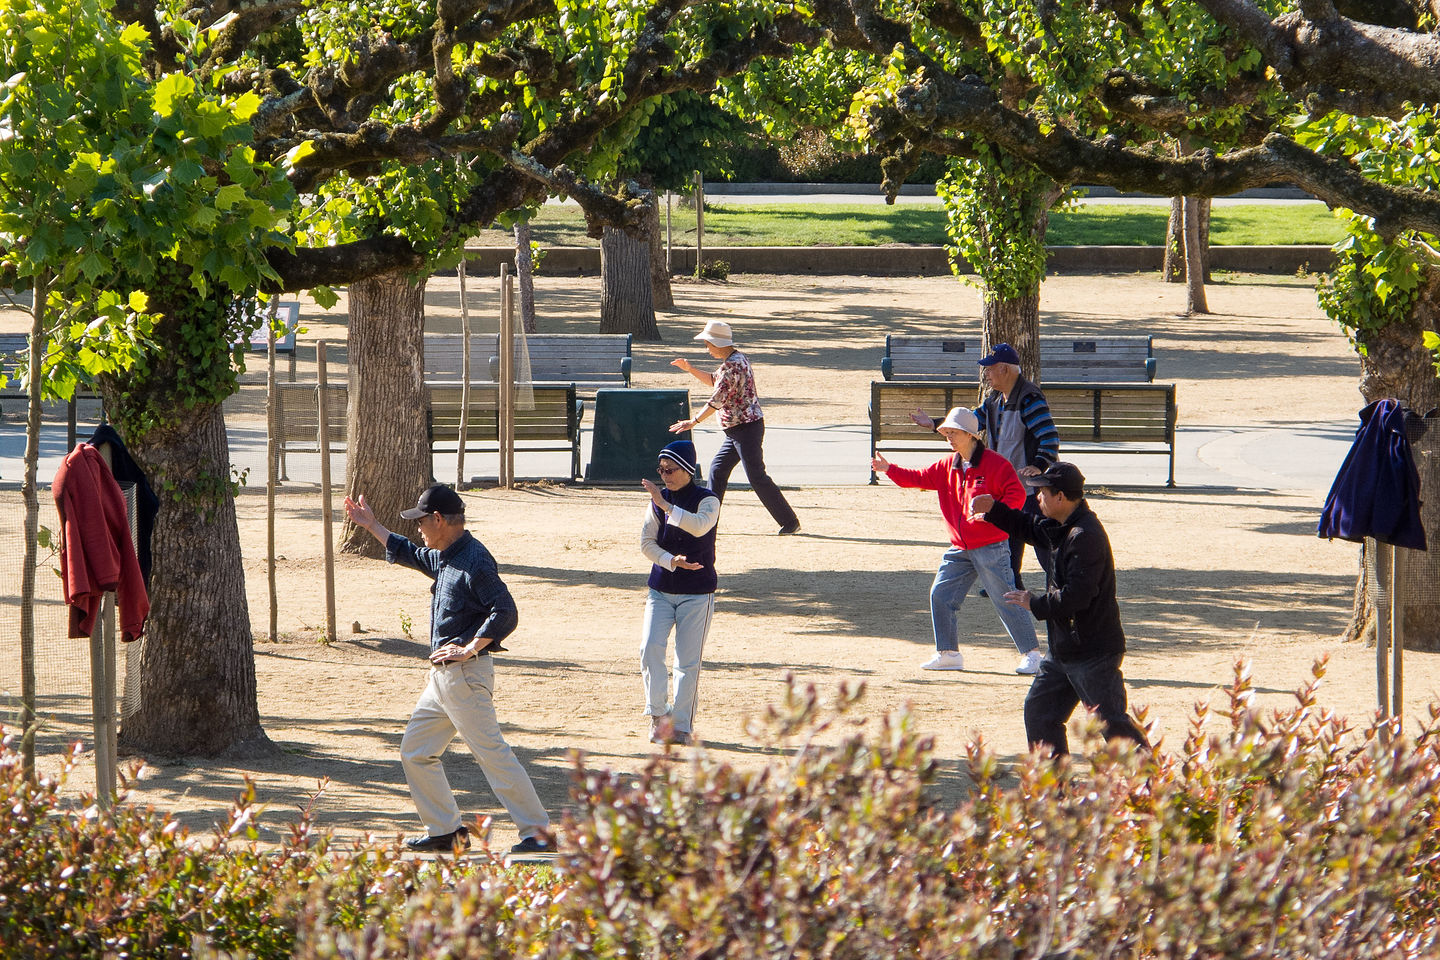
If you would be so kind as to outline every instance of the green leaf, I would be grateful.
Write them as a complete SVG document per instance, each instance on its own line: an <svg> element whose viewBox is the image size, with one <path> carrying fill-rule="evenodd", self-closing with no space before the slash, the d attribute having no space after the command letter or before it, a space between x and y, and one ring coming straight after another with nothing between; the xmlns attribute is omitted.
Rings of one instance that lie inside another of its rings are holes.
<svg viewBox="0 0 1440 960"><path fill-rule="evenodd" d="M193 95L196 88L195 81L187 75L179 73L166 74L155 86L153 97L153 107L156 113L163 117L172 116L178 108L179 101Z"/></svg>

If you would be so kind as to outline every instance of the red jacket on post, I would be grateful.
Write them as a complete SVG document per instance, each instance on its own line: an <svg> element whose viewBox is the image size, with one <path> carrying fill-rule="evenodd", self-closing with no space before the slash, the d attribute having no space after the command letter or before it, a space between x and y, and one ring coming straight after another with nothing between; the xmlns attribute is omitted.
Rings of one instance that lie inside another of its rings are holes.
<svg viewBox="0 0 1440 960"><path fill-rule="evenodd" d="M69 637L78 638L91 636L104 593L113 590L117 593L123 641L140 639L149 610L149 602L130 532L123 494L97 448L81 443L66 456L53 481L52 491L60 517L62 534L61 567L64 600L70 606Z"/></svg>
<svg viewBox="0 0 1440 960"><path fill-rule="evenodd" d="M985 493L997 501L1018 509L1025 503L1026 491L1014 468L1005 458L987 449L965 470L957 453L919 470L909 469L892 464L886 474L897 486L937 491L942 514L950 532L952 545L962 549L973 549L1008 540L1010 535L986 521L969 519L969 505L972 497Z"/></svg>

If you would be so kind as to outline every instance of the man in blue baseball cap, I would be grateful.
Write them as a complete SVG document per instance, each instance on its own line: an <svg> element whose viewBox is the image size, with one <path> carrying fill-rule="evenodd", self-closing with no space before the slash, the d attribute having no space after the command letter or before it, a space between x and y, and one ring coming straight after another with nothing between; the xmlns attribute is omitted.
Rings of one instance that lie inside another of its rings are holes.
<svg viewBox="0 0 1440 960"><path fill-rule="evenodd" d="M704 645L713 616L717 576L715 568L716 528L721 501L713 492L697 483L698 469L695 445L689 440L675 440L659 451L657 468L663 487L646 478L640 482L650 497L642 530L641 552L652 562L642 634L641 671L652 743L690 744L698 699L698 681ZM673 694L667 698L666 648L672 629L675 639Z"/></svg>

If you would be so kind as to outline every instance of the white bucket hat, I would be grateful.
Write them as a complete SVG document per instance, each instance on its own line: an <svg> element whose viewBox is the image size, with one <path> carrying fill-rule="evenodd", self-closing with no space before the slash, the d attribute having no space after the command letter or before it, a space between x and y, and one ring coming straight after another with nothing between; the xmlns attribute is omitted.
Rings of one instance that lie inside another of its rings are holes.
<svg viewBox="0 0 1440 960"><path fill-rule="evenodd" d="M974 412L968 408L958 406L951 409L945 419L938 425L937 430L950 429L957 429L976 436L980 433L979 421Z"/></svg>
<svg viewBox="0 0 1440 960"><path fill-rule="evenodd" d="M699 341L705 341L718 347L732 346L734 342L730 325L722 321L714 320L707 322L702 332L692 339Z"/></svg>

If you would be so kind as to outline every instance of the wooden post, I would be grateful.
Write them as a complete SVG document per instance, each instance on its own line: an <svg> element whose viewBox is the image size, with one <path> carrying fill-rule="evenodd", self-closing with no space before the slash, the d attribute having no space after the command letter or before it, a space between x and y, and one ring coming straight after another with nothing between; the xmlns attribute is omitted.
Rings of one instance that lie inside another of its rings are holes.
<svg viewBox="0 0 1440 960"><path fill-rule="evenodd" d="M111 810L115 790L114 667L115 594L106 591L90 637L92 704L92 727L94 735L97 804L104 810ZM100 454L107 468L111 467L111 452L109 444L100 446Z"/></svg>
<svg viewBox="0 0 1440 960"><path fill-rule="evenodd" d="M672 217L672 191L666 190L666 260L667 274L673 275L673 240Z"/></svg>
<svg viewBox="0 0 1440 960"><path fill-rule="evenodd" d="M456 478L456 491L463 490L466 480L464 465L466 443L468 436L471 377L471 327L468 306L465 257L463 251L458 267L459 294L462 329L461 387L461 401L458 432Z"/></svg>
<svg viewBox="0 0 1440 960"><path fill-rule="evenodd" d="M269 604L269 642L278 643L278 594L277 587L275 502L276 470L278 449L275 394L276 388L276 339L273 325L278 306L278 299L274 297L270 300L267 345L266 410L267 428L267 555L266 562Z"/></svg>
<svg viewBox="0 0 1440 960"><path fill-rule="evenodd" d="M514 468L515 411L514 320L514 304L513 299L514 279L507 264L501 264L501 329L499 337L500 363L499 402L499 435L501 484L508 489L513 489L515 483Z"/></svg>
<svg viewBox="0 0 1440 960"><path fill-rule="evenodd" d="M1379 713L1382 718L1388 718L1391 714L1389 680L1390 604L1376 602L1376 646L1377 694ZM1392 554L1393 548L1376 540L1366 540L1366 548L1374 550L1375 562L1375 581L1377 588L1388 588L1391 580ZM1382 728L1382 741L1389 741L1388 728Z"/></svg>
<svg viewBox="0 0 1440 960"><path fill-rule="evenodd" d="M1396 720L1397 733L1403 725L1403 657L1405 634L1405 549L1390 546L1391 556L1390 585L1390 610L1392 667L1391 690L1391 714Z"/></svg>
<svg viewBox="0 0 1440 960"><path fill-rule="evenodd" d="M326 341L317 341L318 433L321 469L322 517L326 590L326 640L332 642L337 639L335 591L334 582L334 544L332 528L331 481L330 470L330 429L327 378Z"/></svg>
<svg viewBox="0 0 1440 960"><path fill-rule="evenodd" d="M702 274L703 256L704 208L704 196L703 175L697 170L694 175L696 218L696 254L695 275L698 279Z"/></svg>

